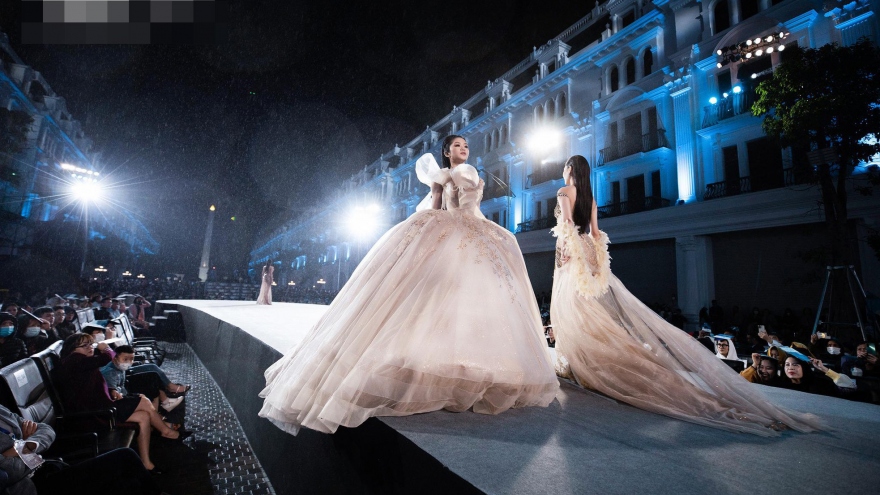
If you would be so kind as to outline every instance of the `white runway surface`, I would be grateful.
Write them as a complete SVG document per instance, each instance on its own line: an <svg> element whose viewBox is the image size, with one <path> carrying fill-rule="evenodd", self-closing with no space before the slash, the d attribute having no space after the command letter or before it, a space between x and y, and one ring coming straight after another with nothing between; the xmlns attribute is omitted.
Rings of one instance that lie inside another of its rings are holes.
<svg viewBox="0 0 880 495"><path fill-rule="evenodd" d="M201 311L242 329L282 353L301 342L308 332L326 312L329 306L312 304L286 303L281 302L270 305L258 305L252 301L202 300L161 300L160 304L187 306Z"/></svg>
<svg viewBox="0 0 880 495"><path fill-rule="evenodd" d="M789 409L814 413L828 426L825 431L809 434L786 432L775 439L713 429L649 413L564 383L555 401L547 408L533 407L510 410L496 416L441 411L404 417L379 418L465 480L486 493L530 495L540 493L610 494L649 493L677 495L713 493L750 495L770 489L782 493L875 493L880 479L880 406L780 389L763 388L769 400ZM320 305L281 303L260 307L251 301L172 300L159 302L189 307L233 325L282 353L302 340L329 307ZM206 322L207 328L186 330L211 334L217 327ZM253 371L255 384L262 380L262 369Z"/></svg>

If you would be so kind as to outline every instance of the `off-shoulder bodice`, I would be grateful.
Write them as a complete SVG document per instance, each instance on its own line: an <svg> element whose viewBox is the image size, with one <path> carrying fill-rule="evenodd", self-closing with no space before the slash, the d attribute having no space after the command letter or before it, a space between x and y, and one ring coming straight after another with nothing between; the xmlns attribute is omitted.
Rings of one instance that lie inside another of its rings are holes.
<svg viewBox="0 0 880 495"><path fill-rule="evenodd" d="M442 207L447 210L460 210L478 216L482 216L479 209L482 198L484 184L474 167L468 164L460 164L453 168L439 168L432 155L426 153L416 162L416 170L419 180L423 183L430 186L435 183L443 186L443 194ZM430 195L419 205L418 210L429 208Z"/></svg>

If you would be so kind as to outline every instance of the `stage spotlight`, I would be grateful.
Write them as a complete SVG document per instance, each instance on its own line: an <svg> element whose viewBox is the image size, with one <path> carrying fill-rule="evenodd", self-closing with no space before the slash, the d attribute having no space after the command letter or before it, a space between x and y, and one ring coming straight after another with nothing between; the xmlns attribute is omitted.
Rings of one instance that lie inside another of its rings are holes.
<svg viewBox="0 0 880 495"><path fill-rule="evenodd" d="M76 181L71 186L71 192L76 199L82 201L90 201L94 202L101 199L101 187L97 182L89 181Z"/></svg>
<svg viewBox="0 0 880 495"><path fill-rule="evenodd" d="M717 104L718 100L716 97L711 97L709 100L710 104L714 105Z"/></svg>
<svg viewBox="0 0 880 495"><path fill-rule="evenodd" d="M562 143L562 135L558 130L547 127L543 128L538 128L533 132L528 141L528 146L533 152L540 153L549 152Z"/></svg>

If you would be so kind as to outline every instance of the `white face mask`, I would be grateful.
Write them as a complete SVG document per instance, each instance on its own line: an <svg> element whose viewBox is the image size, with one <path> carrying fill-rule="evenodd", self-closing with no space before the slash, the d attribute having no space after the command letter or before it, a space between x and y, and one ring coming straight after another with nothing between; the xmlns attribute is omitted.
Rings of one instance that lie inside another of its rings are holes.
<svg viewBox="0 0 880 495"><path fill-rule="evenodd" d="M25 332L24 336L27 338L31 338L35 337L40 334L41 327L40 329L39 325L34 327L28 327Z"/></svg>
<svg viewBox="0 0 880 495"><path fill-rule="evenodd" d="M126 371L131 368L132 364L133 363L117 363L116 366L119 370L124 371Z"/></svg>
<svg viewBox="0 0 880 495"><path fill-rule="evenodd" d="M105 335L101 334L96 334L98 335L94 335L94 339L95 343L99 343L105 340Z"/></svg>
<svg viewBox="0 0 880 495"><path fill-rule="evenodd" d="M837 347L827 347L827 350L828 354L833 355L839 355L841 350L841 348Z"/></svg>

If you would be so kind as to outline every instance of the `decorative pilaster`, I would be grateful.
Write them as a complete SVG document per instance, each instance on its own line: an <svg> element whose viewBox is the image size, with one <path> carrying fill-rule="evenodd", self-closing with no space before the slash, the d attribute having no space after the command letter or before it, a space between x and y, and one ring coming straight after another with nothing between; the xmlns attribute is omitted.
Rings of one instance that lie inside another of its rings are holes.
<svg viewBox="0 0 880 495"><path fill-rule="evenodd" d="M683 236L676 238L676 261L678 294L679 306L684 316L692 323L697 323L700 308L704 306L708 307L714 296L714 263L711 237L705 236Z"/></svg>
<svg viewBox="0 0 880 495"><path fill-rule="evenodd" d="M694 165L694 147L692 127L692 115L690 99L691 89L690 85L685 85L678 90L671 92L673 100L675 135L675 145L677 168L678 198L686 202L696 201Z"/></svg>

